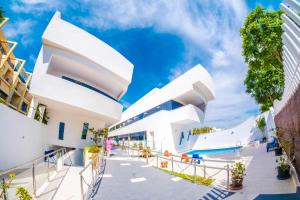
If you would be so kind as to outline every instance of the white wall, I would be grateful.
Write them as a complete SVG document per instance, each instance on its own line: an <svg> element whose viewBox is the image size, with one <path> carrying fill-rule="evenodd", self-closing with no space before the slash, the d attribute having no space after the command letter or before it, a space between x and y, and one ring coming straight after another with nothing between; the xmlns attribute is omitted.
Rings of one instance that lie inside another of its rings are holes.
<svg viewBox="0 0 300 200"><path fill-rule="evenodd" d="M88 131L86 139L81 139L83 127L83 123L89 123L89 128L101 129L105 127L105 123L99 120L95 120L95 118L83 115L80 113L76 113L66 110L54 110L49 107L49 116L50 118L47 126L48 132L48 140L47 142L51 145L56 145L68 147L79 148L83 148L86 146L93 144L91 138L92 136L90 132ZM65 123L64 136L64 140L58 140L59 130L59 125L60 121Z"/></svg>
<svg viewBox="0 0 300 200"><path fill-rule="evenodd" d="M44 151L47 146L47 139L48 131L45 125L23 115L0 103L0 170L3 170L30 160L44 154Z"/></svg>
<svg viewBox="0 0 300 200"><path fill-rule="evenodd" d="M240 144L244 146L247 145L251 141L259 140L264 136L260 133L262 132L257 128L255 118L253 117L248 119L244 122L233 128L215 132L206 134L199 135L195 144L193 147L194 150L205 149L213 149L230 147L234 147Z"/></svg>
<svg viewBox="0 0 300 200"><path fill-rule="evenodd" d="M192 105L187 105L171 111L167 111L163 110L153 114L147 117L132 124L113 131L109 133L109 136L122 135L143 131L147 131L147 133L154 132L154 137L156 150L161 151L167 150L171 152L176 153L190 149L192 139L187 146L184 142L179 146L179 142L181 134L181 130L186 132L190 129L201 126L204 117L204 113L198 108ZM146 136L152 141L152 138ZM153 146L150 143L149 146Z"/></svg>

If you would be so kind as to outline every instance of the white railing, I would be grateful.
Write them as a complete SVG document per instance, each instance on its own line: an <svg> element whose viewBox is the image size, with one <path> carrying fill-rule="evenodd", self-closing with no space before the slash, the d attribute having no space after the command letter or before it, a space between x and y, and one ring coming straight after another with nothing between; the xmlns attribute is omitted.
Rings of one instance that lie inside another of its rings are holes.
<svg viewBox="0 0 300 200"><path fill-rule="evenodd" d="M229 190L231 165L236 161L228 160L206 159L200 159L200 162L196 159L189 157L187 162L180 156L171 154L168 156L166 156L162 153L155 151L150 150L151 153L149 157L147 153L144 157L143 154L139 148L134 148L126 146L125 150L128 154L130 156L136 157L144 161L149 165L151 165L156 168L169 171L171 174L178 173L183 174L186 176L192 175L194 179L190 181L196 182L197 177L201 176L206 179L213 179L216 181L217 176L221 181L217 185L225 189ZM165 162L166 166L163 166ZM190 177L187 178L190 179Z"/></svg>
<svg viewBox="0 0 300 200"><path fill-rule="evenodd" d="M81 198L83 200L91 199L94 194L95 194L96 190L96 186L101 180L104 173L105 168L105 164L106 162L104 158L104 151L103 149L96 155L98 156L93 157L91 161L79 172L80 178Z"/></svg>
<svg viewBox="0 0 300 200"><path fill-rule="evenodd" d="M285 83L283 95L281 101L274 101L274 108L275 114L278 114L286 104L290 98L294 95L300 83L300 17L298 14L300 11L300 3L296 0L286 0L282 3L280 5L281 10L285 13L281 15L284 22L282 26L284 33L282 37L283 41L283 61L284 69Z"/></svg>
<svg viewBox="0 0 300 200"><path fill-rule="evenodd" d="M73 165L71 159L66 148L61 148L56 150L40 156L34 159L0 172L1 185L5 185L7 184L12 186L10 187L0 187L0 199L8 200L13 199L17 199L15 191L16 187L24 187L29 193L33 198L38 198L43 195L41 190L46 183L53 181L55 173L61 169L65 164L65 159L69 159L69 165ZM16 180L10 180L9 177L10 173L16 175Z"/></svg>

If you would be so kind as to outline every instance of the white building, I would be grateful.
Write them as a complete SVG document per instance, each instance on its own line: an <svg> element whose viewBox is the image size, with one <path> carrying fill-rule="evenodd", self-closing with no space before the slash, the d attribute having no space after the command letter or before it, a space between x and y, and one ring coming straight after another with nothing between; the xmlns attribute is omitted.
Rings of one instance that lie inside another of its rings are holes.
<svg viewBox="0 0 300 200"><path fill-rule="evenodd" d="M115 123L120 120L123 107L119 102L120 98L124 95L131 81L133 69L133 64L131 63L115 50L105 43L92 35L73 25L61 19L59 12L56 12L43 34L42 39L42 46L36 62L31 83L30 92L34 95L33 105L34 109L30 113L31 117L35 116L35 111L39 105L47 109L48 114L50 118L47 127L48 131L47 142L52 145L81 148L92 143L89 134L88 128L94 127L95 129L107 127ZM39 110L43 112L44 108Z"/></svg>
<svg viewBox="0 0 300 200"><path fill-rule="evenodd" d="M131 140L145 140L147 144L146 145L156 150L161 151L168 150L172 152L179 152L185 150L189 144L189 139L192 134L192 128L201 127L203 124L207 103L215 98L214 86L212 79L208 72L201 65L197 65L162 88L155 88L131 106L122 114L122 118L120 122L110 127L109 137L117 136L121 139L129 135Z"/></svg>

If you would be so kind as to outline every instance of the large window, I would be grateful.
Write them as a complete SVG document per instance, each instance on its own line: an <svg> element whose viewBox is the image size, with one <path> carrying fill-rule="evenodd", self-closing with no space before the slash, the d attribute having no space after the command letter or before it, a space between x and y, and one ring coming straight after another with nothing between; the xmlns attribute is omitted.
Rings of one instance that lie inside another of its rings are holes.
<svg viewBox="0 0 300 200"><path fill-rule="evenodd" d="M87 122L83 123L83 126L81 139L86 139L89 125L89 123L85 123Z"/></svg>
<svg viewBox="0 0 300 200"><path fill-rule="evenodd" d="M110 131L111 131L124 127L133 123L149 116L153 114L162 110L173 110L178 108L182 106L184 106L178 102L177 102L173 100L169 100L169 101L163 103L142 113L131 118L118 124L110 129Z"/></svg>
<svg viewBox="0 0 300 200"><path fill-rule="evenodd" d="M60 122L59 125L59 138L58 136L59 140L64 140L64 133L65 123L64 122Z"/></svg>
<svg viewBox="0 0 300 200"><path fill-rule="evenodd" d="M87 84L71 78L70 77L62 76L62 79L75 83L89 89L101 94L117 102L118 102L118 100L112 97L106 93L94 87Z"/></svg>

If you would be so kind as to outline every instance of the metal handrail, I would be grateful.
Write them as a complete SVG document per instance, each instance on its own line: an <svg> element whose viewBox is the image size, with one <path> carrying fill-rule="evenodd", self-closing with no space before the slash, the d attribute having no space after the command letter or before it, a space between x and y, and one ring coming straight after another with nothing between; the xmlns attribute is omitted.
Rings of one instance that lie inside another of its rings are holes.
<svg viewBox="0 0 300 200"><path fill-rule="evenodd" d="M60 151L65 150L66 153L66 148L64 147L65 148L61 148L47 154L43 155L40 156L36 158L21 164L15 166L5 170L0 173L0 176L2 176L9 173L10 172L14 170L22 167L23 166L30 165L28 164L33 164L34 162L46 157L47 157L56 153Z"/></svg>
<svg viewBox="0 0 300 200"><path fill-rule="evenodd" d="M226 164L226 166L222 167L208 166L210 165L200 164L195 163L197 162L191 162L189 163L183 162L180 160L174 160L174 157L182 158L180 156L176 155L170 155L170 157L168 157L164 156L161 152L153 151L151 149L151 153L155 153L156 161L156 167L159 168L158 160L160 159L164 159L170 161L171 161L171 169L172 174L174 173L174 169L173 165L174 162L183 164L188 166L187 168L191 166L195 167L194 168L194 177L196 178L196 167L203 168L204 178L206 178L206 169L213 169L222 171L222 170L226 171L226 187L228 191L229 189L229 185L230 173L231 167L230 169L229 163L233 163L236 161L222 160L206 159L202 159L203 163L208 162L225 162ZM138 155L139 155L140 149L136 148L128 147L130 146L125 146L125 148L128 148L128 154L130 154L130 149L134 151L138 151ZM146 159L146 163L148 164L149 162L149 158L147 154ZM208 176L211 177L213 176ZM196 181L195 179L194 182Z"/></svg>
<svg viewBox="0 0 300 200"><path fill-rule="evenodd" d="M235 163L235 161L229 160L225 160L209 159L201 159L204 161L212 162L216 162L231 163ZM161 152L156 151L152 150L150 151L156 154L154 155L158 154L162 154L160 155L163 156L163 153ZM136 150L141 151L139 150L141 149L137 148L130 147L131 150ZM174 157L181 158L181 156L174 154L171 155ZM124 146L127 148L128 148L128 146Z"/></svg>
<svg viewBox="0 0 300 200"><path fill-rule="evenodd" d="M102 149L98 154L98 156L97 156L90 161L89 162L79 173L80 177L81 194L81 198L82 200L87 199L90 197L89 194L92 195L94 191L95 186L97 182L97 178L99 178L101 173L102 173L101 168L103 167L104 155L104 150ZM87 182L85 179L83 174L89 169L90 167L91 169L91 176L92 174L91 180L92 178L91 183L87 183ZM88 186L88 189L85 194L84 189L84 183ZM93 164L96 160L97 161L96 168L94 168Z"/></svg>
<svg viewBox="0 0 300 200"><path fill-rule="evenodd" d="M0 173L0 177L8 174L13 171L17 169L19 169L25 166L30 166L27 170L32 169L32 177L33 195L35 197L37 197L37 186L35 170L36 166L36 161L46 158L50 158L50 156L54 156L54 155L59 153L60 151L63 155L61 155L63 160L65 154L68 154L68 156L70 160L70 165L72 165L72 161L68 152L67 153L67 149L64 147L51 152L50 152L44 155L42 155L36 158L21 164L15 166L4 171ZM47 173L48 179L46 180L50 181L49 168L49 159L47 159ZM4 194L4 197L6 194L6 190L4 189L2 189L2 193ZM56 161L56 165L58 164ZM4 182L4 177L3 180Z"/></svg>

